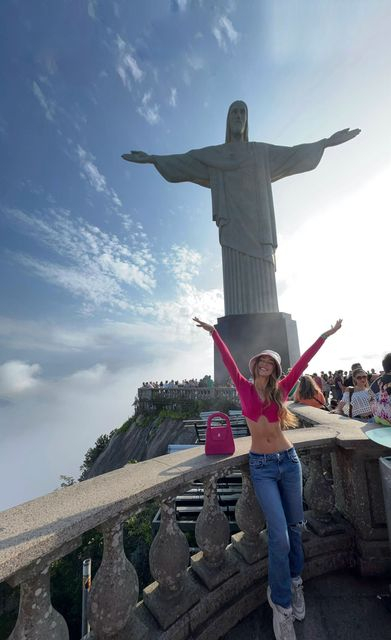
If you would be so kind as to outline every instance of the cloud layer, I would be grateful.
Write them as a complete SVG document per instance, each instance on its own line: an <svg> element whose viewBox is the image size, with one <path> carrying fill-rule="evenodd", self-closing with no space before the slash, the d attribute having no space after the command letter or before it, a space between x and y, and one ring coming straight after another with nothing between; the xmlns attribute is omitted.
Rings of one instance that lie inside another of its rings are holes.
<svg viewBox="0 0 391 640"><path fill-rule="evenodd" d="M225 15L221 15L218 20L217 23L212 30L212 32L217 41L218 45L222 50L227 51L229 44L235 45L239 42L240 35L235 29L230 19Z"/></svg>
<svg viewBox="0 0 391 640"><path fill-rule="evenodd" d="M140 229L128 234L127 243L121 242L115 234L105 232L81 219L73 218L68 210L51 208L48 212L36 215L18 210L11 210L7 213L28 233L41 243L45 244L60 257L61 261L55 261L18 253L13 258L37 276L65 289L75 296L83 299L84 312L103 305L109 308L125 309L130 307L127 286L135 287L149 293L155 288L155 259L145 235Z"/></svg>

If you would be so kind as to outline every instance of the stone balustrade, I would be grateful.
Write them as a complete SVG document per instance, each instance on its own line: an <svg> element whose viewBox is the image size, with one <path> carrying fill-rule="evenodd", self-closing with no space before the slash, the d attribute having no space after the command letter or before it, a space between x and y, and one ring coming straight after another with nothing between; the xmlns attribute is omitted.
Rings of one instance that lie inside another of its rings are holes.
<svg viewBox="0 0 391 640"><path fill-rule="evenodd" d="M142 387L138 389L137 404L137 412L154 411L163 406L165 407L176 408L182 407L197 401L208 400L227 400L231 401L239 406L239 400L237 394L236 389L232 387L219 387L215 386L210 388L195 386L178 387L164 387L152 388Z"/></svg>
<svg viewBox="0 0 391 640"><path fill-rule="evenodd" d="M236 439L236 453L229 457L204 456L202 450L190 449L139 463L54 492L0 514L0 581L21 586L19 615L11 640L64 640L68 638L67 622L53 609L50 599L50 564L78 547L82 534L94 528L101 528L104 540L103 559L93 581L89 602L90 640L131 639L175 640L219 638L265 600L267 580L267 536L264 517L256 501L249 477L247 460L250 438ZM296 407L303 427L290 432L291 439L302 457L306 478L304 497L309 527L303 538L306 560L304 579L346 567L355 567L364 575L380 574L388 570L391 564L378 462L379 457L387 454L387 450L369 441L361 430L361 423L307 407ZM145 588L140 601L137 573L125 555L122 540L122 525L129 516L141 510L151 500L159 500L161 509L161 525L150 549L150 569L154 582ZM196 479L204 481L204 505L197 522L195 533L199 551L190 558L189 546L175 519L175 498ZM236 519L240 530L229 539L229 525L217 502L216 480L234 469L242 470L243 486L236 508Z"/></svg>

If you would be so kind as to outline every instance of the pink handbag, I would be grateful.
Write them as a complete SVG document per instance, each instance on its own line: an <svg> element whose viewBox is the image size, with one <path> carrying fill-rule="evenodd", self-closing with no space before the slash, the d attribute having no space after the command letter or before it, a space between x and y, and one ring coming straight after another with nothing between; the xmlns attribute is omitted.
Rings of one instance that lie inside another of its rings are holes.
<svg viewBox="0 0 391 640"><path fill-rule="evenodd" d="M205 446L205 455L232 455L235 450L234 440L229 418L226 414L219 412L215 412L208 417L207 424ZM212 426L212 421L216 418L221 418L225 421L226 425Z"/></svg>

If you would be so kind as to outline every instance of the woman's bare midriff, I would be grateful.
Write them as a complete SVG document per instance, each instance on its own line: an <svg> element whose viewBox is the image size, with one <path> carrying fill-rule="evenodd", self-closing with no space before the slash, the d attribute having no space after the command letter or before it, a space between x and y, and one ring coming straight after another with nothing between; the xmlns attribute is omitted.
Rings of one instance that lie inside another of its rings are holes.
<svg viewBox="0 0 391 640"><path fill-rule="evenodd" d="M255 453L262 454L272 453L289 449L293 446L282 430L279 421L270 423L265 416L261 416L258 421L254 421L248 418L246 420L252 438L251 451Z"/></svg>

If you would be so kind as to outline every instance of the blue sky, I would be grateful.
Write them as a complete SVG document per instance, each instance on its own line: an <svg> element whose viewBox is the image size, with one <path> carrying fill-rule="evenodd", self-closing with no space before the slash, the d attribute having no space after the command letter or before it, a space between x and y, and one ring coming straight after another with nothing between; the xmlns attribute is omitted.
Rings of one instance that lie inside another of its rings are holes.
<svg viewBox="0 0 391 640"><path fill-rule="evenodd" d="M387 0L328 2L285 1L119 0L59 0L55 2L4 0L0 6L0 139L2 164L0 186L0 481L14 474L15 459L34 457L24 464L12 489L0 498L0 509L55 489L60 473L77 475L84 453L100 434L120 425L132 412L131 406L138 384L149 379L198 377L212 371L212 348L207 336L192 327L190 318L196 313L210 322L223 314L221 258L208 190L190 184L167 184L153 167L125 163L120 155L134 148L161 155L224 142L226 111L233 99L245 99L249 108L249 133L252 140L290 145L321 139L344 127L362 128L360 136L345 145L327 150L317 170L278 182L273 187L278 231L277 278L281 310L291 313L297 321L302 349L339 316L344 317L344 329L318 355L313 368L347 368L353 360L378 369L382 355L391 348L382 329L391 309L387 278L390 225L389 216L391 88L390 5Z"/></svg>

